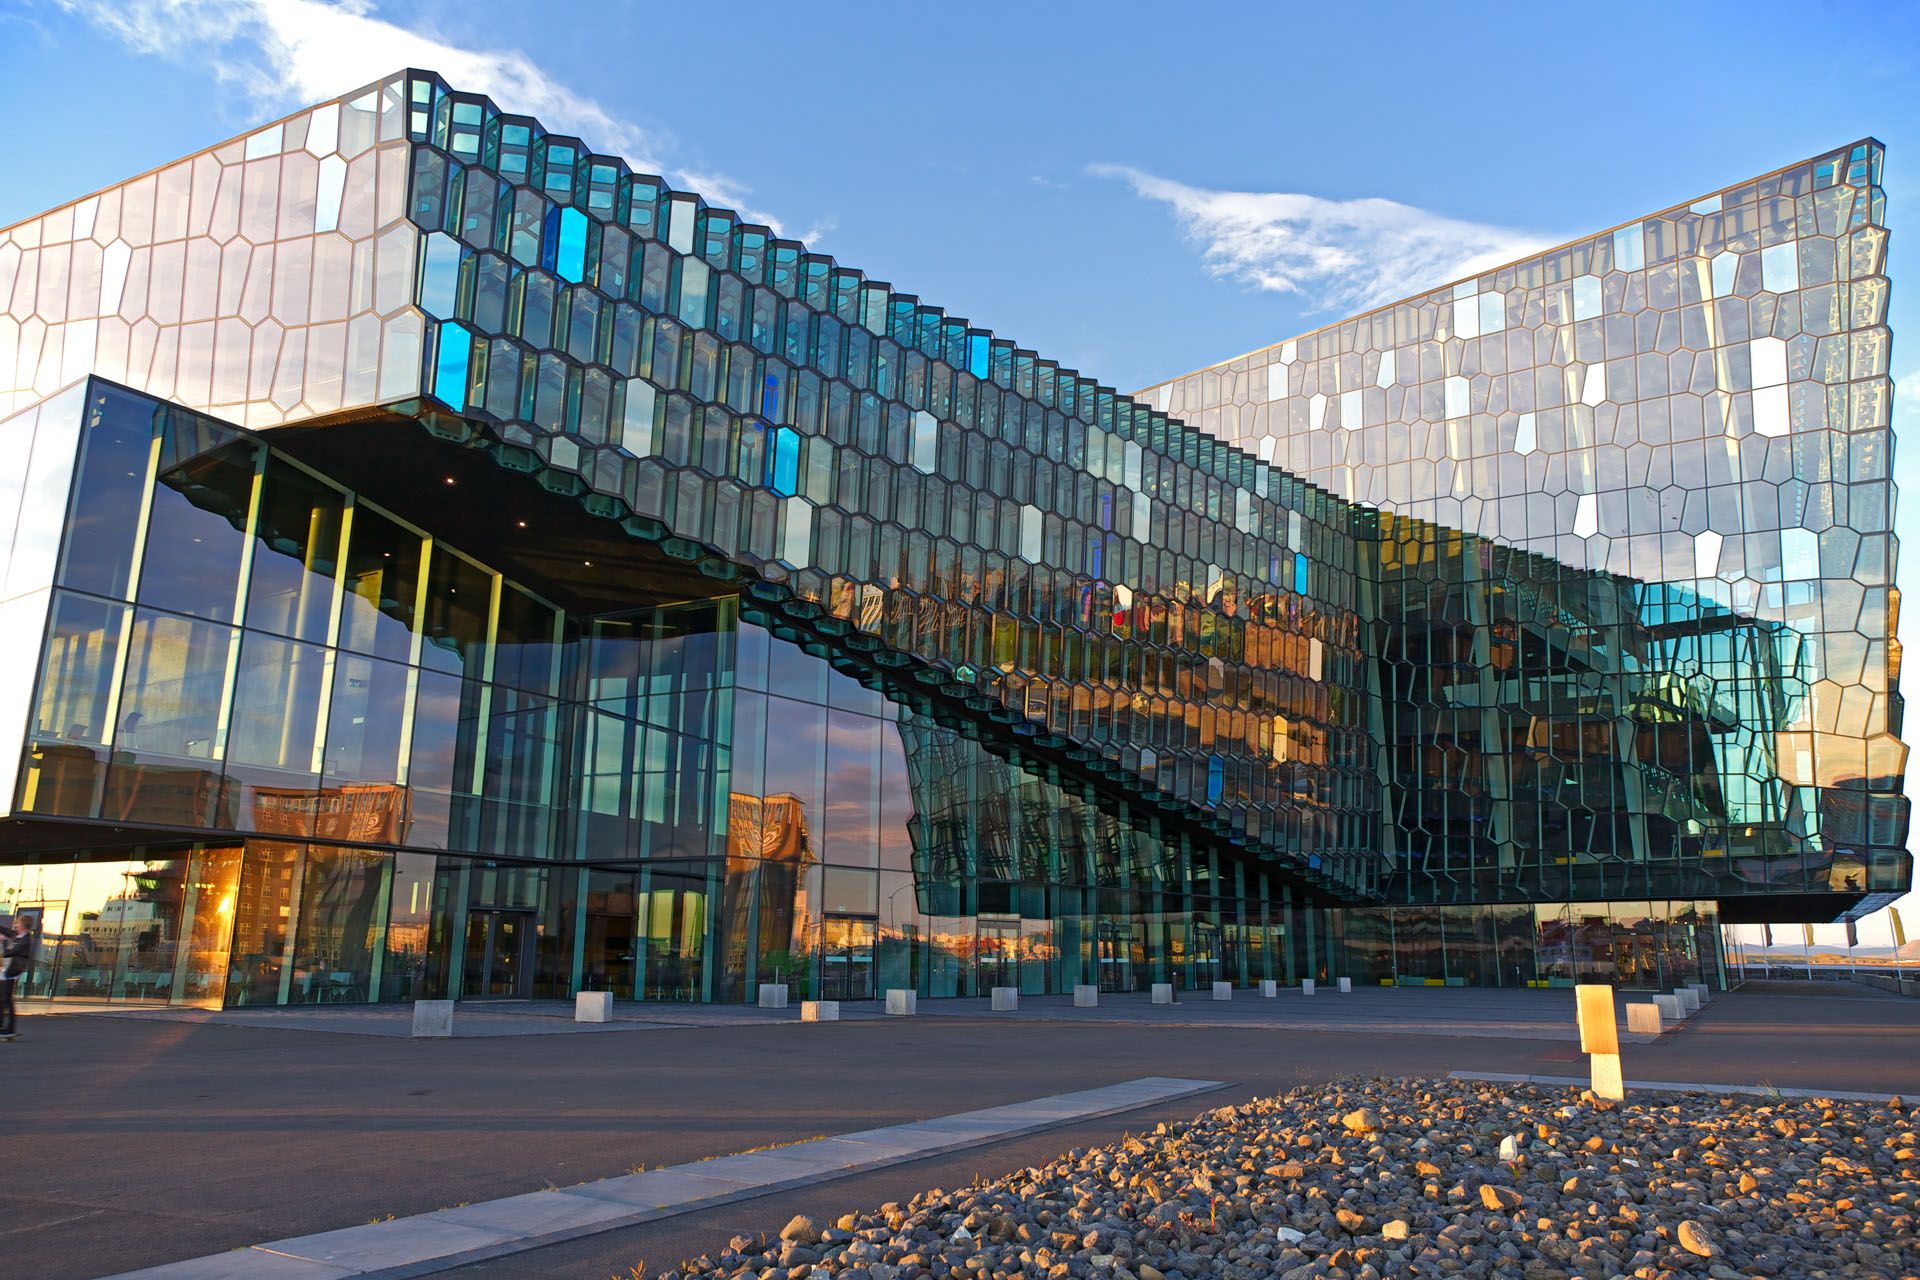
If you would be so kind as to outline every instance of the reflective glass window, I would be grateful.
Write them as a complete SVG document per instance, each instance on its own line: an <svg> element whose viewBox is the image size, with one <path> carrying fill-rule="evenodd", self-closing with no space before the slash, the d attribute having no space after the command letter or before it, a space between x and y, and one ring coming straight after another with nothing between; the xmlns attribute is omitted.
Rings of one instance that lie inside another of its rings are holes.
<svg viewBox="0 0 1920 1280"><path fill-rule="evenodd" d="M67 531L61 582L77 589L117 598L127 598L155 431L155 409L148 403L104 386L97 391L86 426Z"/></svg>
<svg viewBox="0 0 1920 1280"><path fill-rule="evenodd" d="M246 626L317 643L326 642L333 613L345 494L283 460L270 456L265 471L245 618Z"/></svg>
<svg viewBox="0 0 1920 1280"><path fill-rule="evenodd" d="M338 643L342 648L403 662L409 659L418 599L423 538L363 504L353 512L351 536L345 561L344 588Z"/></svg>
<svg viewBox="0 0 1920 1280"><path fill-rule="evenodd" d="M478 679L484 672L492 599L492 575L443 545L436 545L431 552L424 614L420 622L423 640L419 662L423 667Z"/></svg>
<svg viewBox="0 0 1920 1280"><path fill-rule="evenodd" d="M395 783L400 777L400 757L410 672L400 664L343 654L336 659L323 760L324 775L329 783Z"/></svg>
<svg viewBox="0 0 1920 1280"><path fill-rule="evenodd" d="M314 745L328 655L322 648L255 633L246 633L241 646L227 754L230 763L309 774L314 770Z"/></svg>
<svg viewBox="0 0 1920 1280"><path fill-rule="evenodd" d="M253 493L257 444L234 440L229 432L183 414L168 415L143 554L139 598L143 605L220 621L233 621Z"/></svg>

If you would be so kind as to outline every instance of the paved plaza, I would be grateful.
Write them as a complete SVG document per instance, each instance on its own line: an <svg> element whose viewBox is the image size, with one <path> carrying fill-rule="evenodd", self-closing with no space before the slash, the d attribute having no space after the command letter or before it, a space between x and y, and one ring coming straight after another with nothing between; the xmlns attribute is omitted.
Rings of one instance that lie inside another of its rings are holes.
<svg viewBox="0 0 1920 1280"><path fill-rule="evenodd" d="M1174 1005L1154 1005L1147 993L1102 994L1096 1006L1076 1007L1070 995L1021 996L1017 1009L995 1013L986 998L926 999L915 1016L1029 1023L1048 1022L1281 1031L1357 1032L1372 1035L1429 1035L1578 1041L1572 990L1501 991L1496 989L1359 987L1346 994L1325 987L1310 997L1293 987L1268 998L1241 988L1227 1001L1214 1000L1208 992L1184 992ZM461 1004L453 1027L456 1038L558 1034L588 1034L776 1025L801 1021L798 1003L780 1010L743 1006L616 1002L610 1023L576 1023L572 1002L542 1001ZM411 1006L322 1006L215 1011L191 1009L97 1010L105 1016L184 1023L408 1038L411 1030ZM843 1002L839 1008L842 1021L887 1020L879 1001ZM1616 1017L1628 1042L1650 1042L1654 1038L1625 1032L1628 1002L1647 999L1639 995L1616 999Z"/></svg>
<svg viewBox="0 0 1920 1280"><path fill-rule="evenodd" d="M695 1199L653 1219L465 1262L456 1276L610 1276L645 1258L655 1271L724 1243L736 1231L774 1231L795 1212L827 1214L994 1175L1214 1105L1343 1075L1442 1075L1454 1071L1576 1078L1582 1071L1566 992L1435 989L1210 1001L1188 993L1177 1007L1110 998L1095 1011L1032 998L1015 1014L988 1014L982 1001L922 1002L919 1017L894 1020L852 1008L840 1024L799 1024L789 1011L622 1005L612 1026L649 1034L575 1034L557 1009L461 1006L467 1027L502 1032L419 1042L376 1028L401 1010L349 1009L223 1014L148 1013L27 1018L20 1041L0 1048L8 1083L6 1135L21 1144L35 1176L0 1189L0 1243L46 1277L98 1277L383 1222L571 1188L734 1155L1010 1107L1050 1113L957 1147L931 1143L884 1163L839 1160L829 1176L777 1179L722 1201ZM1920 1002L1843 984L1754 984L1718 998L1680 1030L1624 1048L1629 1079L1920 1095ZM1056 1099L1155 1080L1207 1082L1209 1093L1138 1094L1124 1110L1067 1107ZM324 1274L257 1269L226 1274Z"/></svg>

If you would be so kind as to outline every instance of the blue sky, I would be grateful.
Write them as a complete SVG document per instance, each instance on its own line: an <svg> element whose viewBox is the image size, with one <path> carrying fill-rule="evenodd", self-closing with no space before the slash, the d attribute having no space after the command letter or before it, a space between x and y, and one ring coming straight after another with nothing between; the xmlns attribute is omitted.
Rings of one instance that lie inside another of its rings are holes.
<svg viewBox="0 0 1920 1280"><path fill-rule="evenodd" d="M12 124L0 149L0 226L243 131L252 124L409 64L429 66L722 202L751 211L843 261L1122 389L1145 386L1453 277L1461 266L1598 229L1871 134L1886 142L1892 261L1898 425L1920 429L1920 252L1905 232L1920 202L1920 6L1879 3L1616 4L1577 11L1550 5L1002 4L667 5L588 0L541 4L296 0L0 0L0 110ZM1897 476L1915 494L1917 453L1907 452ZM1910 546L1920 499L1909 498L1900 523ZM1920 935L1920 901L1903 912Z"/></svg>

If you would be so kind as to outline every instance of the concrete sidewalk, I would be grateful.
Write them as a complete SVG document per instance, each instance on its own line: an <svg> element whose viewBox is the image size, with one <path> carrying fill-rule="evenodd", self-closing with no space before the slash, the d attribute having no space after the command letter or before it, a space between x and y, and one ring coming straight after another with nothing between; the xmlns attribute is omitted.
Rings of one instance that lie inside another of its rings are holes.
<svg viewBox="0 0 1920 1280"><path fill-rule="evenodd" d="M338 1280L342 1277L416 1276L508 1256L687 1213L756 1198L784 1188L820 1185L856 1174L1202 1094L1221 1087L1218 1081L1145 1078L1090 1090L790 1144L769 1149L583 1183L264 1244L122 1274L111 1280Z"/></svg>

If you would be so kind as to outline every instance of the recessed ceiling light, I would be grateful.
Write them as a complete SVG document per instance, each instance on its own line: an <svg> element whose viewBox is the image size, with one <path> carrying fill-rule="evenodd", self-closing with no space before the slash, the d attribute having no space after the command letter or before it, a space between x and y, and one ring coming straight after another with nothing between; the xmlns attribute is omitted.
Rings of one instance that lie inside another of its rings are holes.
<svg viewBox="0 0 1920 1280"><path fill-rule="evenodd" d="M447 476L444 481L446 485L451 486L456 483L455 478L451 476Z"/></svg>

